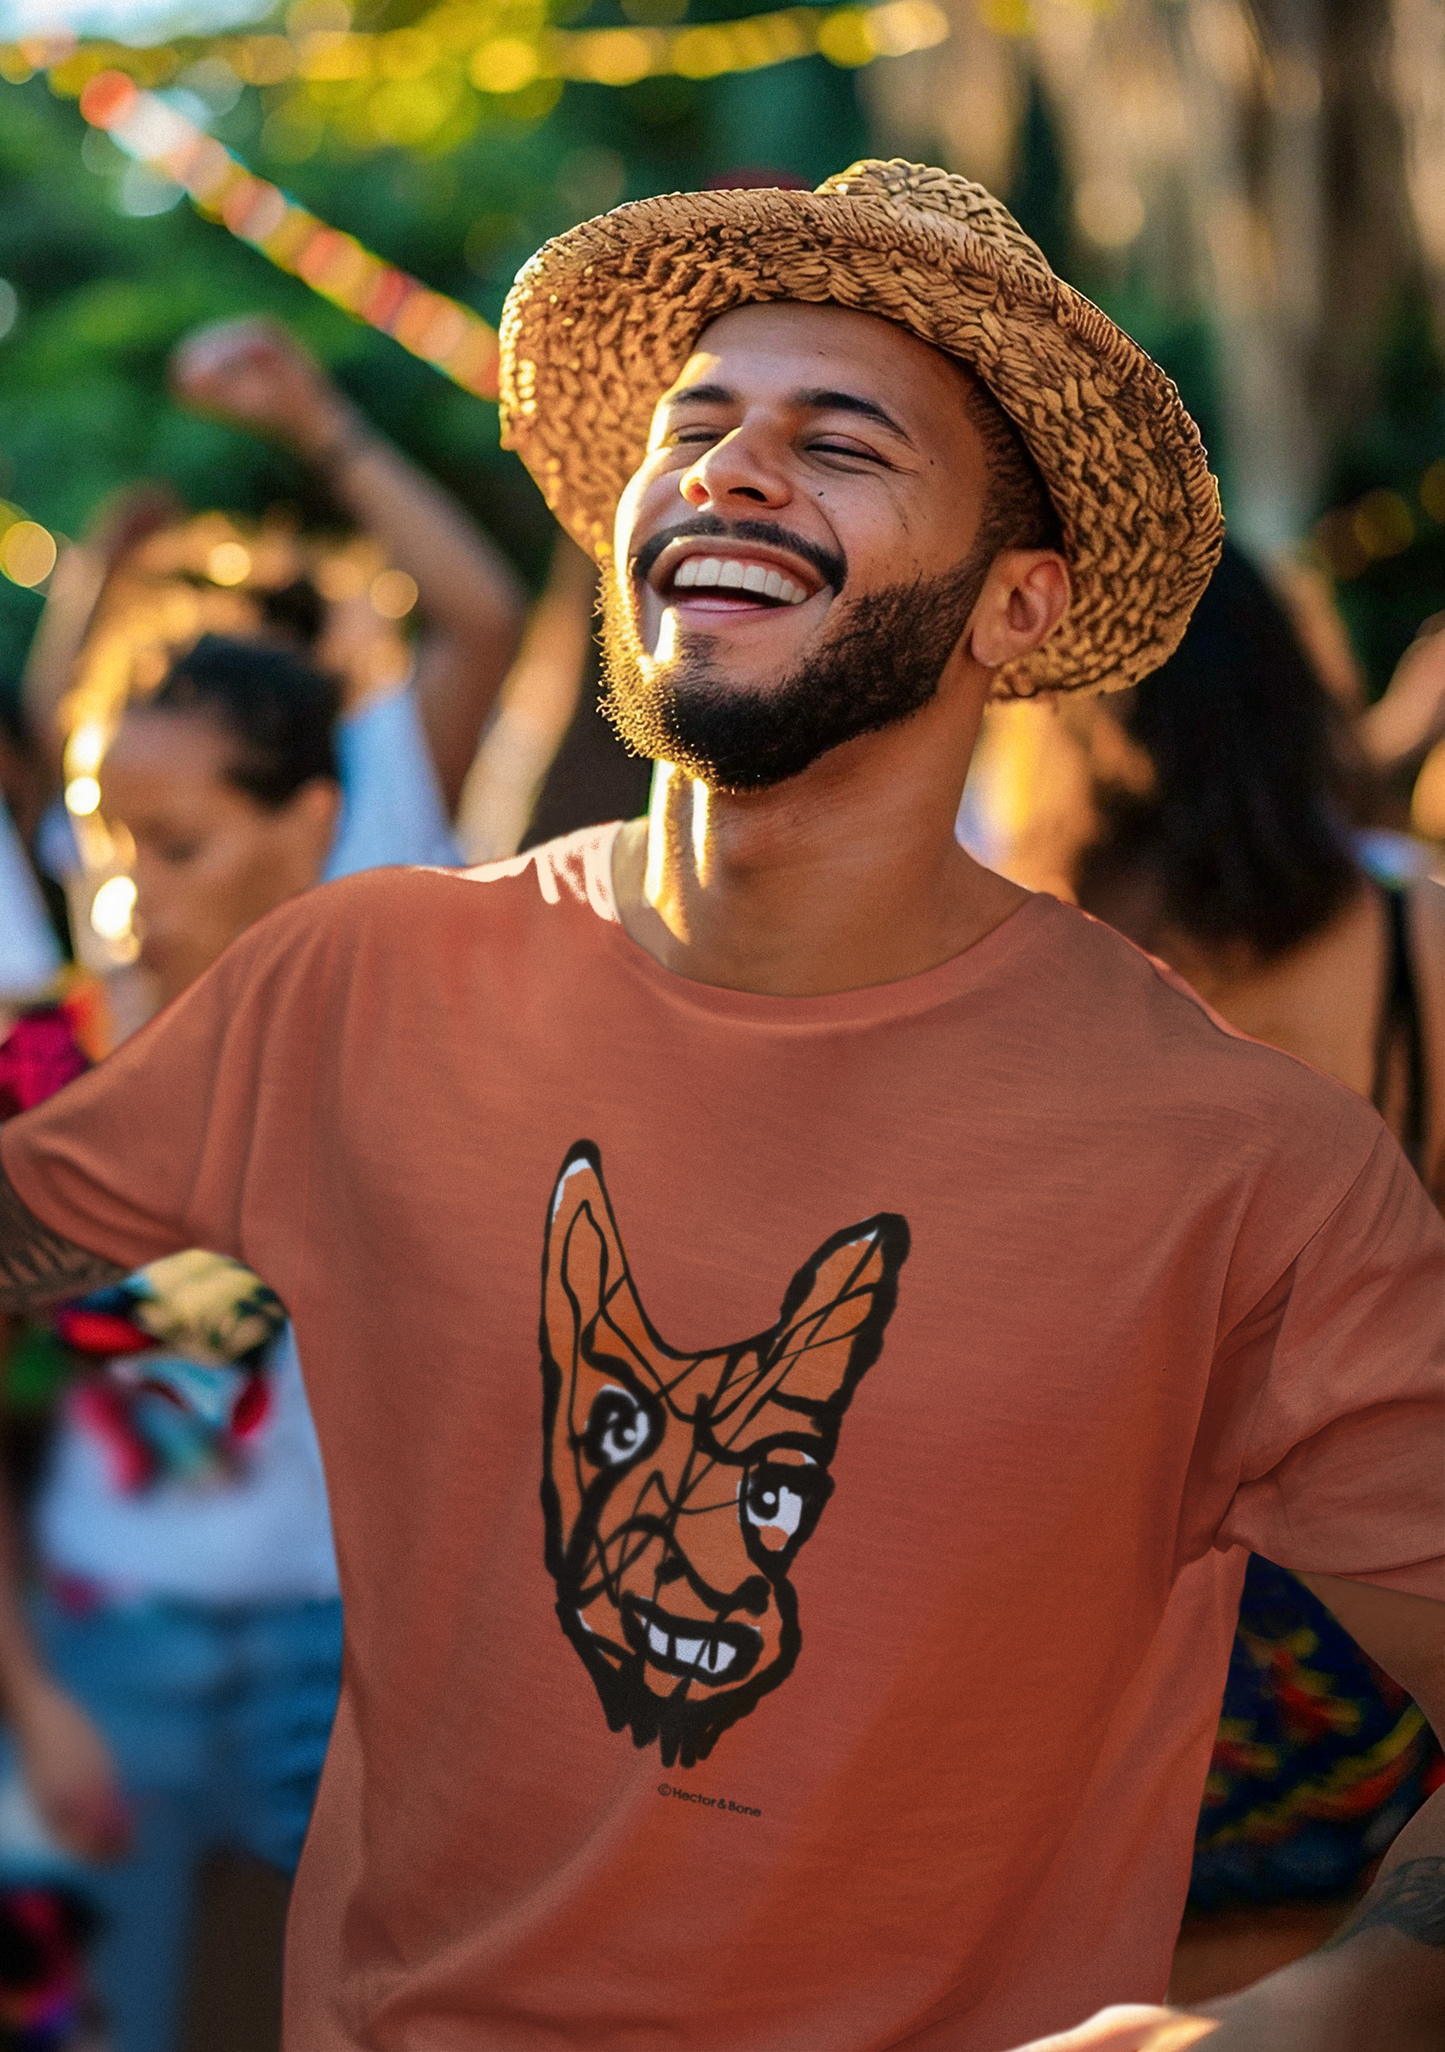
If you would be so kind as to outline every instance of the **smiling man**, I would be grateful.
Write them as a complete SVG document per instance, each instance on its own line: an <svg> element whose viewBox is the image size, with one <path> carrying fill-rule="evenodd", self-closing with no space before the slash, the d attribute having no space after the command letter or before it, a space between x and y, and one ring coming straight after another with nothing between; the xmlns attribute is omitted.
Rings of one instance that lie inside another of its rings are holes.
<svg viewBox="0 0 1445 2052"><path fill-rule="evenodd" d="M659 766L651 814L468 876L394 871L283 907L104 1067L6 1130L3 1260L18 1302L200 1243L238 1256L276 1288L295 1318L330 1484L349 1640L341 1709L292 1913L287 2039L294 2052L637 2052L993 2052L1050 2034L1115 2051L1212 2035L1219 2052L1425 2052L1445 2019L1445 1797L1419 1813L1338 1946L1191 2021L1160 2011L1248 1548L1301 1572L1432 1714L1443 1712L1445 1232L1373 1110L1291 1059L1229 1033L1174 978L1107 930L976 865L952 826L986 698L1131 682L1174 646L1219 550L1219 505L1191 422L1148 357L1055 275L995 200L943 172L871 163L808 193L676 195L622 209L549 245L519 278L504 325L504 422L562 520L603 564L611 717Z"/></svg>

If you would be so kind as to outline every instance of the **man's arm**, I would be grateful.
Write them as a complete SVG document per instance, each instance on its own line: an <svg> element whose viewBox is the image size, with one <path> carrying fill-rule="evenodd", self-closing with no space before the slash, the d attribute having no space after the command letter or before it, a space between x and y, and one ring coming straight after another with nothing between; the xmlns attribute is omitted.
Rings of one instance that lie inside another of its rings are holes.
<svg viewBox="0 0 1445 2052"><path fill-rule="evenodd" d="M73 1243L47 1227L23 1202L0 1166L0 1312L18 1312L43 1303L83 1294L121 1280L128 1270Z"/></svg>
<svg viewBox="0 0 1445 2052"><path fill-rule="evenodd" d="M1374 1884L1339 1932L1326 1946L1239 1993L1189 2013L1128 2007L1105 2011L1069 2032L1020 2048L1018 2052L1168 2052L1198 2042L1210 2052L1438 2052L1445 2043L1445 1793L1443 1788L1427 1802L1393 1842ZM1301 1576L1377 1664L1409 1691L1438 1733L1445 1732L1445 1603L1333 1577Z"/></svg>

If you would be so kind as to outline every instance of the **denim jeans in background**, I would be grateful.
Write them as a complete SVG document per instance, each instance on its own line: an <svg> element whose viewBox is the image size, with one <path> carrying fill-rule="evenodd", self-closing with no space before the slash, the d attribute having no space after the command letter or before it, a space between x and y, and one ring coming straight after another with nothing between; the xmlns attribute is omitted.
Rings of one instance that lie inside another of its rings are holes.
<svg viewBox="0 0 1445 2052"><path fill-rule="evenodd" d="M35 1625L52 1672L92 1716L111 1746L135 1820L131 1854L115 1865L76 1867L70 1878L91 1897L104 1923L91 1954L93 1982L107 2014L112 2052L175 2052L199 1869L206 1855L221 1848L251 1853L290 1874L299 1858L335 1710L341 1659L341 1605L335 1601L217 1607L153 1600L68 1610L47 1595L36 1604Z"/></svg>

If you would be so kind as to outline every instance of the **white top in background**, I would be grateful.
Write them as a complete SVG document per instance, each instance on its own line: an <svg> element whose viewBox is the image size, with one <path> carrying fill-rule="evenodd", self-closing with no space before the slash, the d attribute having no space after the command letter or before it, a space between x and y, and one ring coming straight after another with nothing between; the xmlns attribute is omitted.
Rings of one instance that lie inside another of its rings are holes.
<svg viewBox="0 0 1445 2052"><path fill-rule="evenodd" d="M322 1464L289 1326L272 1356L272 1412L244 1446L242 1470L234 1482L202 1491L171 1480L134 1493L113 1485L105 1448L91 1431L68 1415L63 1419L35 1519L40 1558L53 1570L99 1584L122 1600L150 1597L229 1605L329 1598L339 1593ZM341 722L336 740L346 804L325 878L393 864L460 865L414 697L404 688L371 701Z"/></svg>

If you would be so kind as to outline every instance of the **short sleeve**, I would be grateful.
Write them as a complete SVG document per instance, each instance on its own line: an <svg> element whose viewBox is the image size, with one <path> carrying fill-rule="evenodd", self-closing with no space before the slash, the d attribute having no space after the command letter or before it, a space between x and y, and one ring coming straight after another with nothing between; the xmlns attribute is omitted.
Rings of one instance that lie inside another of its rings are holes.
<svg viewBox="0 0 1445 2052"><path fill-rule="evenodd" d="M1445 1225L1384 1127L1347 1192L1288 1269L1220 1350L1212 1400L1215 1471L1232 1470L1232 1495L1215 1543L1246 1546L1287 1569L1346 1577L1445 1599Z"/></svg>
<svg viewBox="0 0 1445 2052"><path fill-rule="evenodd" d="M128 1269L196 1245L233 1256L262 1275L284 1300L304 1228L311 1102L321 1034L318 1028L339 945L335 913L370 880L362 879L290 901L246 932L199 980L104 1062L40 1106L8 1122L0 1139L0 1158L21 1199L44 1223L73 1242Z"/></svg>

